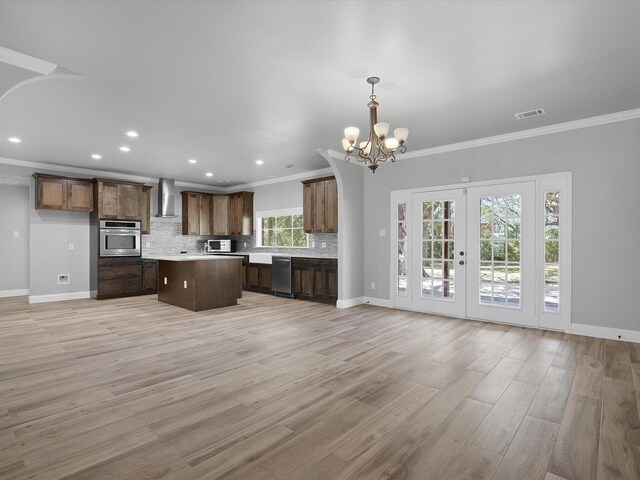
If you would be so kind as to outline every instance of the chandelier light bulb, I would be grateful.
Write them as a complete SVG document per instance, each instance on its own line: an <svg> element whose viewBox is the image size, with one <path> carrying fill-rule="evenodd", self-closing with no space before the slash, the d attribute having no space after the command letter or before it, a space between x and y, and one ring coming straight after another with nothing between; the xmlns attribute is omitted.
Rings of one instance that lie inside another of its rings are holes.
<svg viewBox="0 0 640 480"><path fill-rule="evenodd" d="M372 143L369 141L362 141L359 146L363 153L368 156L371 152Z"/></svg>
<svg viewBox="0 0 640 480"><path fill-rule="evenodd" d="M342 141L342 145L345 151L349 153L353 151L353 144L347 138L343 138Z"/></svg>
<svg viewBox="0 0 640 480"><path fill-rule="evenodd" d="M402 145L407 139L409 131L407 128L396 128L394 131L394 135L396 140L398 141L399 145Z"/></svg>
<svg viewBox="0 0 640 480"><path fill-rule="evenodd" d="M355 144L359 135L359 128L355 127L348 127L344 129L344 134L345 138L349 141L351 145Z"/></svg>
<svg viewBox="0 0 640 480"><path fill-rule="evenodd" d="M393 152L398 148L399 144L398 140L397 139L392 137L393 138L388 138L384 141L385 147L389 151Z"/></svg>
<svg viewBox="0 0 640 480"><path fill-rule="evenodd" d="M382 140L384 140L387 135L388 135L389 129L389 123L383 122L379 122L374 125L374 129L376 136Z"/></svg>

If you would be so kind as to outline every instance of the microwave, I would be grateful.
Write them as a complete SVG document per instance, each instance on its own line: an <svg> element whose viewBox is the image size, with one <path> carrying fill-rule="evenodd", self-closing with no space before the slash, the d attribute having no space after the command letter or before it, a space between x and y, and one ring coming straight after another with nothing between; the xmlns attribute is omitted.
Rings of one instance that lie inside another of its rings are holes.
<svg viewBox="0 0 640 480"><path fill-rule="evenodd" d="M140 222L136 221L106 220L100 220L100 257L119 256L141 256L141 237Z"/></svg>
<svg viewBox="0 0 640 480"><path fill-rule="evenodd" d="M216 253L220 253L235 252L235 240L229 239L218 239L214 240L208 240L206 247L206 252L211 254Z"/></svg>

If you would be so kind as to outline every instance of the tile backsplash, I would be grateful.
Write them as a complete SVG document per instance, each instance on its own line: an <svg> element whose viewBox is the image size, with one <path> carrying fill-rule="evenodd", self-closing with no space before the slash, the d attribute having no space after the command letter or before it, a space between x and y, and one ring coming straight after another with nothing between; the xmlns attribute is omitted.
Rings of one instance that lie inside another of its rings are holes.
<svg viewBox="0 0 640 480"><path fill-rule="evenodd" d="M230 238L225 236L204 236L182 235L182 225L181 216L174 217L151 217L150 234L142 236L142 255L165 255L178 254L182 251L192 254L197 253L202 253L206 240L216 238ZM278 248L276 253L285 254L300 254L316 257L337 258L337 234L309 234L309 248ZM254 236L234 236L237 252L271 251L270 247L256 248ZM322 248L323 241L327 247ZM315 243L315 248L310 247Z"/></svg>

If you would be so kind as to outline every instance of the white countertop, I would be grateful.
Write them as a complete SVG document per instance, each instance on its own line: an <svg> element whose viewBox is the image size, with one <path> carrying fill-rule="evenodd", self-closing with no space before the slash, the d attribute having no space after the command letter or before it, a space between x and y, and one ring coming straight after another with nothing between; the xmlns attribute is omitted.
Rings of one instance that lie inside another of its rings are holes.
<svg viewBox="0 0 640 480"><path fill-rule="evenodd" d="M214 255L192 254L179 254L177 255L144 255L143 258L148 259L156 260L177 261L189 261L212 260L235 259L239 259L239 256Z"/></svg>

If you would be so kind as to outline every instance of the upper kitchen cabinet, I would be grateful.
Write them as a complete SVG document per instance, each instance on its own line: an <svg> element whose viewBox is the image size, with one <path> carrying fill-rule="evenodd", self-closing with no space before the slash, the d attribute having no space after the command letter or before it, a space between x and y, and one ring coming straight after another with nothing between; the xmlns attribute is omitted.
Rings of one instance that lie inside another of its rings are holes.
<svg viewBox="0 0 640 480"><path fill-rule="evenodd" d="M141 200L145 186L138 183L96 179L98 214L98 218L103 219L132 220L142 221L144 206Z"/></svg>
<svg viewBox="0 0 640 480"><path fill-rule="evenodd" d="M181 192L182 198L182 235L213 235L213 196L210 194L186 191Z"/></svg>
<svg viewBox="0 0 640 480"><path fill-rule="evenodd" d="M36 209L64 210L71 211L92 212L94 208L93 193L93 183L89 180L76 178L64 177L35 173L34 177L36 181Z"/></svg>
<svg viewBox="0 0 640 480"><path fill-rule="evenodd" d="M213 235L229 235L229 195L213 195L212 198L213 222Z"/></svg>
<svg viewBox="0 0 640 480"><path fill-rule="evenodd" d="M151 203L150 192L152 188L151 186L143 186L141 190L140 198L141 218L141 234L149 234L150 232Z"/></svg>
<svg viewBox="0 0 640 480"><path fill-rule="evenodd" d="M238 192L229 195L229 235L253 235L253 192Z"/></svg>
<svg viewBox="0 0 640 480"><path fill-rule="evenodd" d="M336 233L338 229L337 186L335 177L328 177L324 178L303 181L303 201L304 231L307 233Z"/></svg>

